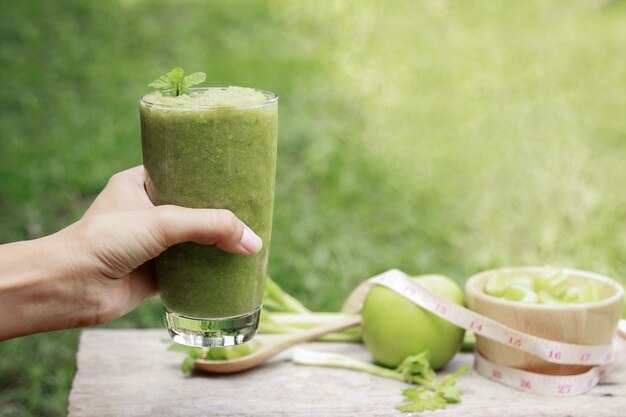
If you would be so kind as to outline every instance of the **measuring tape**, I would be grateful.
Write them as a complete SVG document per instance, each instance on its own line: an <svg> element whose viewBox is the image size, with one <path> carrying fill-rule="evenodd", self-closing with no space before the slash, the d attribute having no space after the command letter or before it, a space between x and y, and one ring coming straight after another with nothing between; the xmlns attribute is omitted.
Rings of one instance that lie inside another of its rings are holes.
<svg viewBox="0 0 626 417"><path fill-rule="evenodd" d="M482 375L497 382L522 390L547 395L564 396L579 395L592 389L608 373L618 367L625 358L626 321L621 321L618 333L612 345L579 345L546 339L524 333L461 306L428 290L414 281L406 274L396 269L392 269L363 282L351 293L344 304L342 311L348 313L356 313L360 311L371 288L375 285L387 287L428 311L462 328L473 331L477 334L520 350L533 354L546 361L553 363L577 365L597 365L583 374L563 376L545 375L500 365L490 361L476 351L474 367Z"/></svg>

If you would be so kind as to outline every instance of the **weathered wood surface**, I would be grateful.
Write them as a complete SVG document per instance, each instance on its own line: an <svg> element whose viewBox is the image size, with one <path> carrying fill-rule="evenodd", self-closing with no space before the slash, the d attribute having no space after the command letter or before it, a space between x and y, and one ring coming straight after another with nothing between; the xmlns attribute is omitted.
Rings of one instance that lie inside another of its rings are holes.
<svg viewBox="0 0 626 417"><path fill-rule="evenodd" d="M285 352L261 367L239 374L220 376L195 373L186 378L180 371L181 353L167 351L167 335L163 329L146 330L86 330L82 333L77 361L77 371L70 396L69 417L99 416L103 417L144 416L161 417L196 416L288 416L292 417L339 416L344 417L403 416L393 407L402 401L401 390L406 384L348 370L299 366L289 362L290 352ZM463 402L446 409L422 414L436 417L463 416L499 417L534 416L589 417L626 416L626 366L611 375L607 381L586 395L566 398L543 397L518 391L492 382L472 371L458 380L463 392ZM364 359L370 358L361 345L352 344L308 343L304 347L326 351L333 351ZM472 363L472 354L459 354L448 368L454 369L461 363Z"/></svg>

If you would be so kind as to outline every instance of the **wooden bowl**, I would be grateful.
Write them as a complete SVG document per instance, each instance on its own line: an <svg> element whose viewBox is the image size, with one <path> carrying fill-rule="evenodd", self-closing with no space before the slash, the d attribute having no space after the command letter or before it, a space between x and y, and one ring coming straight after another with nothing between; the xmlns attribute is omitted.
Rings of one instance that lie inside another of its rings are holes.
<svg viewBox="0 0 626 417"><path fill-rule="evenodd" d="M597 302L582 304L549 305L515 302L488 295L484 291L484 287L489 277L496 272L512 278L522 275L536 275L556 271L552 267L513 267L482 272L469 278L465 285L467 302L470 309L510 327L532 335L552 340L584 345L596 345L611 344L622 312L624 293L622 286L612 279L594 273L570 269L560 269L574 285L594 280L601 283L604 298ZM581 365L564 365L547 362L532 354L524 352L477 335L477 349L484 357L496 363L537 373L557 375L572 375L582 373L592 367Z"/></svg>

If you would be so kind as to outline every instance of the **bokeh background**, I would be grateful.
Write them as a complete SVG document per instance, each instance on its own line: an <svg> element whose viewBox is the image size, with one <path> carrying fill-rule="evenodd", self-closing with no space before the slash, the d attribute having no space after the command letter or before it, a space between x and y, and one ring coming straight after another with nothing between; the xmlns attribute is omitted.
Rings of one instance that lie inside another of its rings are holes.
<svg viewBox="0 0 626 417"><path fill-rule="evenodd" d="M280 137L276 203L270 273L279 284L315 310L335 310L358 281L394 266L413 274L443 272L461 283L473 273L492 267L545 264L593 270L623 281L626 271L626 2L590 0L472 1L432 0L212 1L112 0L24 1L0 0L0 243L35 238L56 231L77 220L113 173L141 163L138 100L153 79L175 66L207 73L208 85L242 85L274 91L280 95ZM78 329L26 337L0 343L0 416L60 416L66 413L68 391L74 374ZM159 300L154 298L109 327L161 327L162 321Z"/></svg>

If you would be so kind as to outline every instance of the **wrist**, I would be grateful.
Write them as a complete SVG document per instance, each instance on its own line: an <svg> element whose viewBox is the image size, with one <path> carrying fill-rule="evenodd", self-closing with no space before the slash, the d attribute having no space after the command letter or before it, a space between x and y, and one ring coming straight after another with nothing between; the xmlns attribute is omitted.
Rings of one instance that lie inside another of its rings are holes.
<svg viewBox="0 0 626 417"><path fill-rule="evenodd" d="M0 326L0 340L40 332L88 325L93 324L89 300L86 294L81 294L80 278L77 273L81 261L72 254L72 245L68 245L65 230L53 235L33 240L9 244L0 246L0 313L4 319Z"/></svg>
<svg viewBox="0 0 626 417"><path fill-rule="evenodd" d="M66 309L60 310L68 323L67 328L84 327L98 324L98 316L100 308L97 297L94 292L89 290L88 280L94 268L94 260L90 255L89 244L83 237L79 221L54 234L41 239L45 251L51 254L50 268L53 272L50 277L51 281L55 281L63 295L63 305Z"/></svg>

